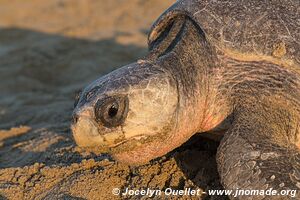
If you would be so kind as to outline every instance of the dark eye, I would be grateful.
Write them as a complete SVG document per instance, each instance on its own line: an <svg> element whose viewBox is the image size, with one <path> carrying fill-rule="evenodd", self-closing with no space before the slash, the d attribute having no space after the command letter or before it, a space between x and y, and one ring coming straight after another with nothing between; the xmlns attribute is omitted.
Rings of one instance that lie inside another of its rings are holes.
<svg viewBox="0 0 300 200"><path fill-rule="evenodd" d="M118 114L119 105L117 103L113 103L109 109L108 108L108 113L109 117L113 118L114 117Z"/></svg>
<svg viewBox="0 0 300 200"><path fill-rule="evenodd" d="M127 116L128 110L128 99L125 95L124 97L108 97L103 99L99 99L97 102L95 106L95 118L97 122L102 124L107 127L115 127L120 125L123 123Z"/></svg>

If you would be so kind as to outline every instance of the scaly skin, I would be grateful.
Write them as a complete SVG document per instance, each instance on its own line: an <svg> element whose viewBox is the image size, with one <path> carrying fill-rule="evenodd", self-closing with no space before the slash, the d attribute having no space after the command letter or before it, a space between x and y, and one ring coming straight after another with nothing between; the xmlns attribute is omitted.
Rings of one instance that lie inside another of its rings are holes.
<svg viewBox="0 0 300 200"><path fill-rule="evenodd" d="M226 59L227 65L223 72L222 79L219 89L221 94L226 94L234 108L233 111L233 120L232 124L222 140L218 150L217 159L218 167L222 183L226 189L248 189L259 190L272 188L277 191L290 189L297 190L300 186L300 153L299 149L300 119L300 80L298 74L271 63L260 61L245 62L231 59ZM241 196L236 199L290 199L290 196Z"/></svg>
<svg viewBox="0 0 300 200"><path fill-rule="evenodd" d="M299 3L292 1L283 1L275 0L266 6L257 0L252 1L234 0L221 2L204 0L180 0L162 15L154 25L149 35L149 55L143 59L124 67L96 80L84 89L74 110L72 128L74 138L78 145L91 148L95 151L111 153L118 161L130 164L140 164L163 155L181 145L197 132L217 132L221 128L226 131L217 153L218 170L225 189L251 189L266 190L272 188L279 191L283 189L300 189L300 143L299 139L300 129L300 99L299 34L295 25L299 22ZM290 199L292 196L231 196L230 199ZM282 11L290 11L288 18L284 12L273 12L280 5ZM264 13L260 18L256 13Z"/></svg>

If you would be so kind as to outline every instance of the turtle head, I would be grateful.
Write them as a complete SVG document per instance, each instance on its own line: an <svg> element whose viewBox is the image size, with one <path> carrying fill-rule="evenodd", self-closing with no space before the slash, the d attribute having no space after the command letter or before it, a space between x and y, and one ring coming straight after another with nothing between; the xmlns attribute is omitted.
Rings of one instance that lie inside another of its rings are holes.
<svg viewBox="0 0 300 200"><path fill-rule="evenodd" d="M162 155L170 151L168 146L164 147L165 140L170 139L176 126L176 114L178 102L176 83L172 76L160 67L145 61L141 61L121 68L110 73L93 82L83 90L75 104L75 108L73 114L73 121L71 126L76 143L80 146L87 147L96 152L106 152L111 154L119 160L129 163L142 163L154 158Z"/></svg>
<svg viewBox="0 0 300 200"><path fill-rule="evenodd" d="M217 102L217 83L219 79L215 50L210 44L201 28L191 16L187 16L185 12L167 11L154 23L148 38L150 52L145 59L118 69L97 80L85 88L81 95L74 111L72 129L75 140L79 146L93 147L100 152L107 152L113 155L117 160L131 164L142 163L165 154L184 143L195 133L208 131L217 125L226 117L227 113L222 111L226 102Z"/></svg>

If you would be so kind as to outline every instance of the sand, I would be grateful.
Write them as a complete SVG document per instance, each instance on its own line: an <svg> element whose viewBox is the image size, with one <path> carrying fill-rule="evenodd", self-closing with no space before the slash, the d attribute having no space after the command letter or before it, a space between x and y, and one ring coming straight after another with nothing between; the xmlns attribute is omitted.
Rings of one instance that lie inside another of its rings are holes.
<svg viewBox="0 0 300 200"><path fill-rule="evenodd" d="M147 33L152 23L175 0L132 0L128 1L118 0L53 0L49 1L33 0L0 0L0 199L147 199L147 196L125 196L112 194L112 188L118 188L124 192L126 188L135 189L143 189L147 188L166 190L166 188L181 189L189 188L204 191L221 188L215 162L216 143L196 136L186 144L163 157L154 160L143 166L131 167L118 163L111 159L109 155L95 155L77 147L74 143L69 127L75 92L97 78L123 65L133 62L147 53ZM179 196L154 196L154 199L179 199ZM227 197L207 196L203 195L201 199L227 199ZM201 196L182 196L181 199L199 199Z"/></svg>

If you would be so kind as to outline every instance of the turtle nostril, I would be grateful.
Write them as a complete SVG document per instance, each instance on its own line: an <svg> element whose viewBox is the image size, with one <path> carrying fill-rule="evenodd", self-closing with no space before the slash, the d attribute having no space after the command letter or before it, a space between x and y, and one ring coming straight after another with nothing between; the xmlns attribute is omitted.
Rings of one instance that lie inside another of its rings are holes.
<svg viewBox="0 0 300 200"><path fill-rule="evenodd" d="M77 114L73 114L72 119L72 124L76 124L78 120L79 116Z"/></svg>

